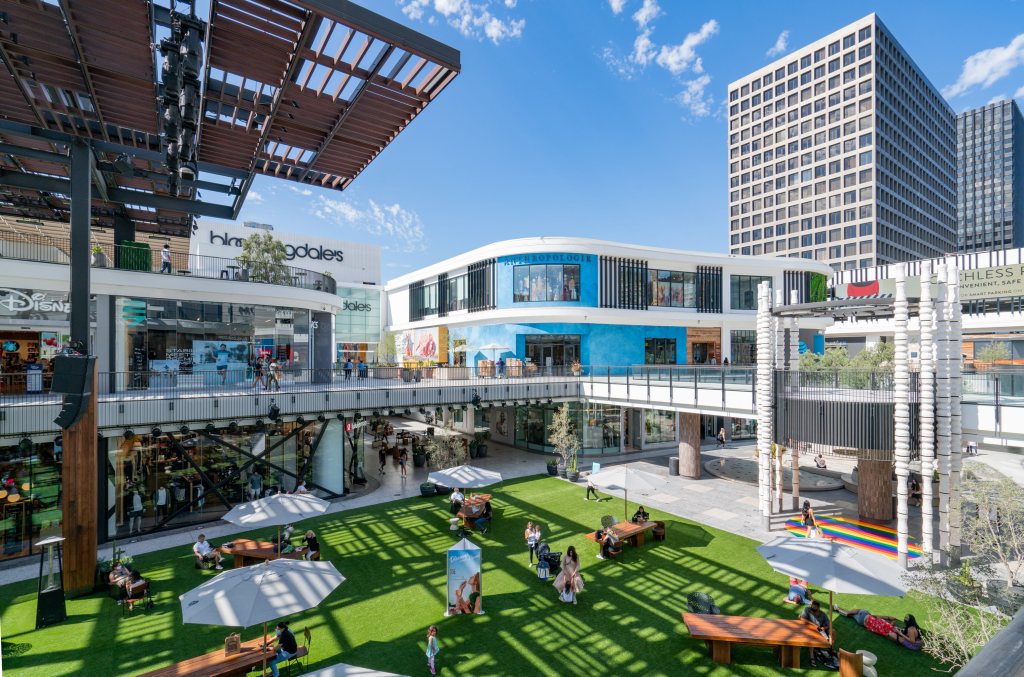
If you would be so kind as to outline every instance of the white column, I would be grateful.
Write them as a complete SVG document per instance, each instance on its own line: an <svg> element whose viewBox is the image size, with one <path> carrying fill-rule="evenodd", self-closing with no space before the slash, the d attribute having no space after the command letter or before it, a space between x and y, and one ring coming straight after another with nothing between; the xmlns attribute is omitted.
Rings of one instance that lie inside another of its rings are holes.
<svg viewBox="0 0 1024 677"><path fill-rule="evenodd" d="M950 388L950 366L948 356L948 291L946 262L940 262L937 269L938 293L936 309L936 452L939 475L939 539L940 561L945 564L947 558L949 545L949 494L951 415Z"/></svg>
<svg viewBox="0 0 1024 677"><path fill-rule="evenodd" d="M790 320L774 314L772 320L775 339L775 349L774 366L780 369L788 367L789 361L786 356L787 346L786 331L790 324ZM773 476L772 493L772 501L773 507L778 513L782 511L783 493L782 454L779 445L776 445L776 452L771 464L770 472ZM776 289L774 293L774 308L779 308L785 304L785 298L783 289Z"/></svg>
<svg viewBox="0 0 1024 677"><path fill-rule="evenodd" d="M800 367L799 338L799 320L792 317L790 327L790 351L791 359L788 365L787 383L792 387L798 387L800 383L799 371ZM800 455L799 450L800 440L790 440L791 448L790 448L792 471L792 510L798 510L800 506L799 459ZM789 301L790 305L796 305L800 303L799 290L791 289Z"/></svg>
<svg viewBox="0 0 1024 677"><path fill-rule="evenodd" d="M932 292L931 281L932 270L931 261L922 261L921 274L921 295L919 309L920 341L919 424L919 438L922 482L922 548L926 561L930 562L933 550L933 486L932 477L935 464L935 389L934 308L931 296Z"/></svg>
<svg viewBox="0 0 1024 677"><path fill-rule="evenodd" d="M962 344L961 305L959 295L959 275L954 257L947 264L948 308L949 324L947 340L949 354L950 376L950 470L949 551L954 563L959 562L961 546L959 498L960 500L960 480L962 464L962 444L961 411L962 383Z"/></svg>
<svg viewBox="0 0 1024 677"><path fill-rule="evenodd" d="M720 340L721 352L719 363L724 364L727 357L729 360L729 364L732 365L734 361L731 350L731 328L727 323L723 323Z"/></svg>
<svg viewBox="0 0 1024 677"><path fill-rule="evenodd" d="M894 344L895 348L894 361L894 408L895 472L897 480L897 561L903 568L907 568L908 536L908 482L910 453L909 366L908 333L908 306L906 290L906 264L901 264L896 267L896 288L894 312L895 327Z"/></svg>
<svg viewBox="0 0 1024 677"><path fill-rule="evenodd" d="M770 480L770 466L773 418L773 347L774 341L771 312L771 290L768 282L761 282L758 288L757 335L757 399L757 445L759 456L758 488L759 506L762 517L763 526L767 528L771 511Z"/></svg>

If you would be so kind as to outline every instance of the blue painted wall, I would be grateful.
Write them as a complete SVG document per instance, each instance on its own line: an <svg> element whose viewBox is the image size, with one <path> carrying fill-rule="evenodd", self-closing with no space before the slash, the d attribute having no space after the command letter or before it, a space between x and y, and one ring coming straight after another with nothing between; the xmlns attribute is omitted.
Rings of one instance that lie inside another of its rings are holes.
<svg viewBox="0 0 1024 677"><path fill-rule="evenodd" d="M686 327L678 327L568 323L538 323L534 324L505 324L450 328L450 338L455 339L466 339L469 346L478 346L492 343L507 346L509 350L494 353L494 357L526 357L525 336L532 334L569 334L580 335L580 360L583 365L604 366L640 365L644 363L646 338L667 338L676 340L677 364L687 364L686 345ZM491 350L467 354L467 364L475 365L477 361L492 358Z"/></svg>
<svg viewBox="0 0 1024 677"><path fill-rule="evenodd" d="M590 254L562 253L541 253L499 257L497 267L497 308L558 306L589 307L596 307L598 303L598 257ZM578 264L580 268L580 301L562 301L513 303L513 270L515 265L538 264Z"/></svg>

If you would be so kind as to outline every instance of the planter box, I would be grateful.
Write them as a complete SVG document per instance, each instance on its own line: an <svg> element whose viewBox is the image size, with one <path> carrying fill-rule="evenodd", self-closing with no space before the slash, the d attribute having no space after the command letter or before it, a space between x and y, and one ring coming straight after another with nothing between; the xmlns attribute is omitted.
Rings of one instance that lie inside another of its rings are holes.
<svg viewBox="0 0 1024 677"><path fill-rule="evenodd" d="M399 378L399 367L372 367L371 377L379 379L394 379Z"/></svg>
<svg viewBox="0 0 1024 677"><path fill-rule="evenodd" d="M555 465L550 465L550 464L546 466L548 474L551 476L557 476L558 474L557 466Z"/></svg>
<svg viewBox="0 0 1024 677"><path fill-rule="evenodd" d="M580 473L576 471L566 471L566 479L572 482L578 482Z"/></svg>

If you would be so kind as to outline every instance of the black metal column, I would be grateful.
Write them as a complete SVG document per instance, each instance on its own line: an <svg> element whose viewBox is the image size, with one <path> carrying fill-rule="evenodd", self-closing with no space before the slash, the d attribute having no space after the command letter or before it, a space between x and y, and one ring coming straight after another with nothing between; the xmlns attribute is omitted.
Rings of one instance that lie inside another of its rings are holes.
<svg viewBox="0 0 1024 677"><path fill-rule="evenodd" d="M135 225L134 221L123 214L118 213L113 215L114 229L114 238L115 250L113 254L114 267L121 267L121 255L122 249L119 245L126 241L134 241L136 234Z"/></svg>
<svg viewBox="0 0 1024 677"><path fill-rule="evenodd" d="M71 244L70 267L70 330L72 345L84 354L91 354L89 309L90 299L90 240L91 202L91 174L92 156L90 147L84 142L76 141L71 146L71 195L70 240Z"/></svg>

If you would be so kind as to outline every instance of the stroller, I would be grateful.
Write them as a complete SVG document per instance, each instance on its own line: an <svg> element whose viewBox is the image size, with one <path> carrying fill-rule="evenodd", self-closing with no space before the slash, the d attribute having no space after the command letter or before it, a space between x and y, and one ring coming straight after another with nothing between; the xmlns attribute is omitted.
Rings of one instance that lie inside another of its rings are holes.
<svg viewBox="0 0 1024 677"><path fill-rule="evenodd" d="M538 564L543 563L547 565L549 575L556 575L560 569L560 564L562 552L552 552L546 542L541 542L537 550L538 560Z"/></svg>

